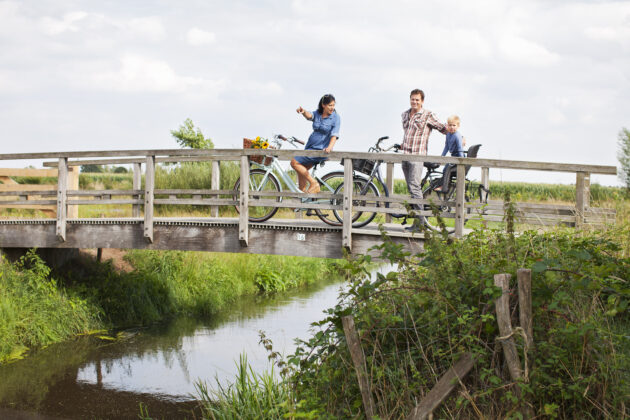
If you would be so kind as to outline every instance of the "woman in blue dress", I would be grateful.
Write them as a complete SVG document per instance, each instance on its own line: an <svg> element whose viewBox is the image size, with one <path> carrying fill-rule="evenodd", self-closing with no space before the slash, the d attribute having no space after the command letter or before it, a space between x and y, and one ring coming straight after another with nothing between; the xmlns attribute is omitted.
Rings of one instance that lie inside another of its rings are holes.
<svg viewBox="0 0 630 420"><path fill-rule="evenodd" d="M340 118L335 109L335 99L333 95L327 94L320 99L317 110L312 112L307 111L300 106L296 111L306 119L313 122L313 132L310 136L304 150L324 150L327 154L331 152L339 136ZM320 158L298 156L291 160L291 167L296 171L298 179L298 185L300 190L307 193L317 193L321 190L318 182L310 175L309 170L317 163L327 160L327 158ZM309 186L307 190L307 182Z"/></svg>

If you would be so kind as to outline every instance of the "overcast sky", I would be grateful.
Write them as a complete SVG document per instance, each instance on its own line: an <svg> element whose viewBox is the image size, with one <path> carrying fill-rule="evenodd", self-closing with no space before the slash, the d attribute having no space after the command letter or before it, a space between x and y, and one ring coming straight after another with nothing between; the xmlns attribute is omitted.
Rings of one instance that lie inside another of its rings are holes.
<svg viewBox="0 0 630 420"><path fill-rule="evenodd" d="M405 1L202 0L174 1L0 0L0 127L2 134L2 153L91 150L178 148L170 133L189 117L218 148L240 147L242 138L284 133L307 139L311 125L294 111L299 104L312 111L323 93L335 94L341 121L341 135L335 151L365 151L380 135L401 139L400 114L409 107L409 90L420 87L426 94L425 106L444 121L451 113L461 116L461 131L469 144L482 143L480 157L541 161L617 165L617 135L622 127L630 127L630 2L549 0ZM574 176L534 173L532 181L573 182ZM441 154L445 137L435 131L430 138L429 154ZM514 172L494 171L490 179L514 179ZM615 176L600 176L597 183L619 185Z"/></svg>

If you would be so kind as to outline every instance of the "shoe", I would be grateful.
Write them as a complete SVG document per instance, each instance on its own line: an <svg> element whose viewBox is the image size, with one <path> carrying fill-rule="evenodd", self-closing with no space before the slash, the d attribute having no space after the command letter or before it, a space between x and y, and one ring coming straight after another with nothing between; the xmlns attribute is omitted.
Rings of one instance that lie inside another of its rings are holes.
<svg viewBox="0 0 630 420"><path fill-rule="evenodd" d="M407 232L413 233L417 233L422 231L419 226L415 226L415 225L413 226L406 227L403 229Z"/></svg>

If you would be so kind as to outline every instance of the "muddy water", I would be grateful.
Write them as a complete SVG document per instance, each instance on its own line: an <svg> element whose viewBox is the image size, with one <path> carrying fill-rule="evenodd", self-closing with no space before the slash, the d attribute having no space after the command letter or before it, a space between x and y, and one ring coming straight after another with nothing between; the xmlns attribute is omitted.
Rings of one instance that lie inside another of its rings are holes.
<svg viewBox="0 0 630 420"><path fill-rule="evenodd" d="M204 322L183 317L151 328L124 331L120 340L112 341L91 336L52 346L37 352L24 360L0 367L0 418L37 419L70 418L137 419L141 403L148 408L149 415L156 418L192 418L191 411L195 406L196 382L201 379L213 388L217 380L224 385L233 381L240 354L245 353L254 370L261 372L269 367L267 353L259 343L259 331L263 330L274 342L274 350L287 354L295 349L294 341L296 337L307 339L310 323L324 318L322 311L335 305L341 284L322 284L281 297L252 299L241 302L212 320Z"/></svg>

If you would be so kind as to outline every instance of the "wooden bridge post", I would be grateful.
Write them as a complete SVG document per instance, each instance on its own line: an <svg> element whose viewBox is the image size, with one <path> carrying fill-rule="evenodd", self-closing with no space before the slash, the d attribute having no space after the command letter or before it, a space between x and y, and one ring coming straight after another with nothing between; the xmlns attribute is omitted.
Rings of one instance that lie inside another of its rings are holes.
<svg viewBox="0 0 630 420"><path fill-rule="evenodd" d="M353 203L352 205L353 185L353 172L352 159L348 158L344 158L344 175L343 210L342 241L342 246L351 252L352 240L352 211Z"/></svg>
<svg viewBox="0 0 630 420"><path fill-rule="evenodd" d="M141 190L141 180L142 176L141 169L141 163L133 163L133 179L132 190ZM132 217L136 218L140 217L141 213L140 204L132 204ZM133 195L133 199L140 199L140 195Z"/></svg>
<svg viewBox="0 0 630 420"><path fill-rule="evenodd" d="M462 238L464 230L465 214L465 165L459 163L457 166L456 191L456 197L455 220L455 237Z"/></svg>
<svg viewBox="0 0 630 420"><path fill-rule="evenodd" d="M489 167L482 167L481 170L481 185L487 190L489 190Z"/></svg>
<svg viewBox="0 0 630 420"><path fill-rule="evenodd" d="M68 167L68 189L75 191L79 190L79 167L75 166L72 167ZM79 215L79 205L69 205L67 212L67 217L71 219L76 219Z"/></svg>
<svg viewBox="0 0 630 420"><path fill-rule="evenodd" d="M220 190L220 161L214 160L212 163L211 186L211 190ZM211 217L219 217L219 207L219 205L211 206ZM220 195L215 195L212 197L218 199Z"/></svg>
<svg viewBox="0 0 630 420"><path fill-rule="evenodd" d="M57 238L64 243L66 240L67 204L68 169L68 158L64 157L59 158L58 167L58 177L57 200L57 211L56 232Z"/></svg>
<svg viewBox="0 0 630 420"><path fill-rule="evenodd" d="M583 227L585 220L585 214L590 204L590 173L584 172L576 172L576 219L575 223L576 227Z"/></svg>
<svg viewBox="0 0 630 420"><path fill-rule="evenodd" d="M386 186L389 192L390 196L393 195L394 183L394 178L393 174L394 168L394 163L392 162L387 162L386 171ZM392 219L392 218L391 214L387 213L386 216L386 223L391 223Z"/></svg>
<svg viewBox="0 0 630 420"><path fill-rule="evenodd" d="M249 161L248 156L241 156L240 167L240 181L239 204L240 213L239 216L239 239L241 246L246 247L248 246L248 231L249 213L248 209L249 193Z"/></svg>
<svg viewBox="0 0 630 420"><path fill-rule="evenodd" d="M150 155L146 157L145 174L145 185L144 202L145 206L144 211L144 237L151 243L153 243L153 226L154 206L155 172L155 155Z"/></svg>

